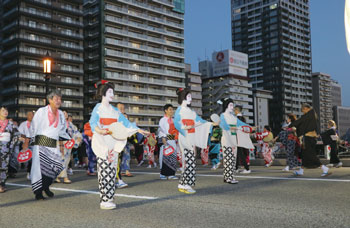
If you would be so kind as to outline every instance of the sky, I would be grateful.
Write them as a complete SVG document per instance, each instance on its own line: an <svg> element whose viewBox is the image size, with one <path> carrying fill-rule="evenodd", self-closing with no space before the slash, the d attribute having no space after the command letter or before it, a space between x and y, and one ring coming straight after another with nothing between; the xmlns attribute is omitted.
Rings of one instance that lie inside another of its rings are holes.
<svg viewBox="0 0 350 228"><path fill-rule="evenodd" d="M342 85L342 101L344 106L350 106L350 89L350 56L347 51L346 45L344 25L344 8L345 0L310 0L311 39L312 51L312 66L313 72L321 72L329 74ZM212 52L216 50L231 49L231 29L230 0L186 0L185 11L185 62L192 64L192 71L198 71L198 64L199 60L211 59Z"/></svg>

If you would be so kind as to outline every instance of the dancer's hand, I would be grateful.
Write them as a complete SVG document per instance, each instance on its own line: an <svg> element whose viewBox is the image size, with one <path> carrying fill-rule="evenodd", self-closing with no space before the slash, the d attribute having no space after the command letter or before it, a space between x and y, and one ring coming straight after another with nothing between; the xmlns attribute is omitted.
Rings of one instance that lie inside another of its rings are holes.
<svg viewBox="0 0 350 228"><path fill-rule="evenodd" d="M235 127L231 127L230 130L233 131L237 130L239 128Z"/></svg>
<svg viewBox="0 0 350 228"><path fill-rule="evenodd" d="M212 125L215 126L219 126L219 123L212 122Z"/></svg>
<svg viewBox="0 0 350 228"><path fill-rule="evenodd" d="M109 130L108 129L104 129L97 128L95 129L97 132L98 133L102 135L106 135L109 134Z"/></svg>
<svg viewBox="0 0 350 228"><path fill-rule="evenodd" d="M162 140L163 145L166 145L167 143L167 141L165 137L163 137Z"/></svg>
<svg viewBox="0 0 350 228"><path fill-rule="evenodd" d="M140 129L139 128L138 133L139 133L143 135L147 135L146 136L150 135L150 132Z"/></svg>
<svg viewBox="0 0 350 228"><path fill-rule="evenodd" d="M193 126L195 125L188 125L184 127L185 130L189 130L195 127Z"/></svg>

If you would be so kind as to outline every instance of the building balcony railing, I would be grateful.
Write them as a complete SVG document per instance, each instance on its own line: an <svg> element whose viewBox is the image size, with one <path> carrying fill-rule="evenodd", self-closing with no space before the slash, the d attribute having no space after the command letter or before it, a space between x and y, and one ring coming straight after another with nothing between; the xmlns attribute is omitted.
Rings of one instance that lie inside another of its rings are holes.
<svg viewBox="0 0 350 228"><path fill-rule="evenodd" d="M182 39L184 38L184 34L180 33L177 33L166 30L162 28L158 28L149 26L148 25L135 22L134 22L130 20L121 19L113 16L108 15L105 17L106 21L108 21L116 23L120 23L128 26L132 26L137 28L159 33L162 35L167 35ZM173 45L177 47L179 46L183 47L185 45L182 43L180 43L168 41L166 44ZM161 38L160 41L161 42L162 42Z"/></svg>
<svg viewBox="0 0 350 228"><path fill-rule="evenodd" d="M131 15L137 17L151 21L153 21L161 23L165 25L171 26L182 29L184 28L184 25L166 20L160 19L162 18L150 16L146 14L133 11L129 10L125 8L118 7L107 3L105 7L105 8L116 12L123 13L127 15Z"/></svg>
<svg viewBox="0 0 350 228"><path fill-rule="evenodd" d="M185 68L185 65L186 64L177 62L165 60L163 59L145 56L134 54L129 53L127 52L123 52L107 49L106 51L106 55L108 55L118 57L124 57L128 59L130 59L144 61L152 63L156 63L173 66L184 68Z"/></svg>
<svg viewBox="0 0 350 228"><path fill-rule="evenodd" d="M137 92L142 93L144 93L156 95L162 96L161 95L165 96L169 96L176 97L177 96L175 92L176 91L162 90L147 88L143 88L128 86L116 86L115 89L117 91L123 91L133 93Z"/></svg>
<svg viewBox="0 0 350 228"><path fill-rule="evenodd" d="M175 17L179 19L184 19L184 15L182 14L175 13L171 11L161 8L149 5L149 4L142 3L134 0L120 0L120 1L125 3L130 4L141 7L147 10L156 11L154 12L165 14L163 15Z"/></svg>
<svg viewBox="0 0 350 228"><path fill-rule="evenodd" d="M151 99L144 99L132 98L120 97L116 97L113 101L114 103L121 102L137 104L150 105L162 106L169 103L175 106L179 105L176 103L178 102L173 102L161 100Z"/></svg>
<svg viewBox="0 0 350 228"><path fill-rule="evenodd" d="M131 109L127 109L125 110L128 115L148 115L163 116L164 114L164 112L162 111L151 110L147 110Z"/></svg>
<svg viewBox="0 0 350 228"><path fill-rule="evenodd" d="M117 40L116 39L106 38L106 41L104 41L108 44L115 45L120 45L120 46L132 48L138 50L142 50L152 52L159 54L161 54L178 57L180 58L184 58L184 54L182 53L170 51L163 49L150 47L150 46L135 44L129 42Z"/></svg>
<svg viewBox="0 0 350 228"><path fill-rule="evenodd" d="M128 31L114 28L110 27L106 27L105 32L109 32L114 34L118 34L118 35L122 34L133 38L142 39L146 41L151 41L162 44L174 46L178 48L182 48L184 47L183 43L178 43L170 41L163 39L153 37L141 34Z"/></svg>
<svg viewBox="0 0 350 228"><path fill-rule="evenodd" d="M61 107L66 108L84 108L84 105L82 104L74 104L62 102L62 103Z"/></svg>
<svg viewBox="0 0 350 228"><path fill-rule="evenodd" d="M148 67L141 66L133 64L120 63L118 62L106 61L106 67L116 68L118 69L123 68L128 70L144 72L145 73L151 73L163 75L168 76L172 76L176 77L185 78L185 74L182 72L178 72L167 70L160 69Z"/></svg>
<svg viewBox="0 0 350 228"><path fill-rule="evenodd" d="M40 87L32 88L24 86L19 86L18 89L20 91L30 92L37 93L45 93L45 89L44 87Z"/></svg>
<svg viewBox="0 0 350 228"><path fill-rule="evenodd" d="M146 77L142 77L133 75L129 75L114 73L116 74L110 73L106 73L106 77L110 79L121 80L119 79L124 79L128 81L135 81L139 82L152 83L160 85L174 86L177 87L185 87L185 83L177 82L170 80L163 80Z"/></svg>

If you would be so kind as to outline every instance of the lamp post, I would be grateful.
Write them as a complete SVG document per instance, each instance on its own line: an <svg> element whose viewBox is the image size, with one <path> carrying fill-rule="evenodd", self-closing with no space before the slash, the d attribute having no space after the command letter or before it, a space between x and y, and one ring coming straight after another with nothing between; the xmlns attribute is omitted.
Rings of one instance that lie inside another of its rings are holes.
<svg viewBox="0 0 350 228"><path fill-rule="evenodd" d="M44 75L45 83L45 96L46 104L48 104L47 97L49 90L49 82L51 77L52 67L52 61L50 57L49 53L48 51L43 61L43 68L45 76Z"/></svg>

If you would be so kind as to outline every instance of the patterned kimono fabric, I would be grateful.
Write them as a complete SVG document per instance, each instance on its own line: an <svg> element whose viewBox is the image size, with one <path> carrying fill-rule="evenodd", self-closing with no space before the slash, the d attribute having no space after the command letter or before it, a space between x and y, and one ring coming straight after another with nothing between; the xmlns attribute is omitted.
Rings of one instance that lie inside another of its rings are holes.
<svg viewBox="0 0 350 228"><path fill-rule="evenodd" d="M95 107L93 111L89 122L91 126L91 130L94 132L92 140L92 148L97 157L97 163L98 179L100 195L100 202L109 202L113 201L114 196L115 192L115 182L116 178L119 154L122 151L126 144L126 140L122 141L114 139L111 135L101 135L95 132L94 131L97 125L102 129L107 128L113 123L117 122L121 122L128 130L129 136L136 133L138 129L135 124L130 123L121 113L119 110L111 105L107 107L98 103ZM116 145L121 150L115 151ZM133 130L129 132L129 129Z"/></svg>
<svg viewBox="0 0 350 228"><path fill-rule="evenodd" d="M216 126L217 127L213 127L213 132L211 135L211 137L209 143L209 157L211 161L212 164L214 165L218 164L221 160L220 155L221 146L220 142L222 135L222 133L221 128Z"/></svg>
<svg viewBox="0 0 350 228"><path fill-rule="evenodd" d="M12 150L11 151L11 155L9 163L9 173L14 174L18 172L19 167L19 163L17 159L18 155L20 151L20 147L22 142L18 140L19 138L19 134L14 141Z"/></svg>
<svg viewBox="0 0 350 228"><path fill-rule="evenodd" d="M242 127L249 127L249 125L241 121L235 116L231 112L225 111L227 112L222 113L220 117L220 126L222 129L222 135L221 142L223 153L224 175L224 181L227 182L235 181L234 174L235 174L237 158L237 148L240 147L248 149L254 148L250 138L249 134L244 131ZM238 130L231 130L232 127L236 127Z"/></svg>
<svg viewBox="0 0 350 228"><path fill-rule="evenodd" d="M88 169L89 173L95 173L96 157L92 150L91 145L91 141L87 135L83 134L83 143L85 143L86 149L86 153L88 157Z"/></svg>
<svg viewBox="0 0 350 228"><path fill-rule="evenodd" d="M5 187L6 179L7 181L8 171L9 161L11 154L12 151L18 138L19 137L16 137L17 133L17 129L15 125L11 122L8 120L3 120L5 121L1 121L0 128L0 186Z"/></svg>
<svg viewBox="0 0 350 228"><path fill-rule="evenodd" d="M223 163L224 169L223 173L224 179L225 182L229 182L235 179L234 177L235 173L235 169L237 160L237 135L236 131L231 131L230 128L233 127L237 127L237 118L235 117L231 114L225 112L221 114L221 118L220 125L221 126L223 130L221 142L223 154Z"/></svg>
<svg viewBox="0 0 350 228"><path fill-rule="evenodd" d="M195 147L202 148L207 148L208 136L211 130L211 123L209 123L200 118L197 114L188 107L180 106L176 110L174 122L176 128L179 132L179 144L182 155L183 172L179 181L179 184L183 186L194 186L196 179L196 173L195 150L194 152ZM184 126L191 126L194 125L195 127L188 130L184 130Z"/></svg>
<svg viewBox="0 0 350 228"><path fill-rule="evenodd" d="M144 141L144 159L145 157L148 161L149 165L153 165L155 161L154 157L154 153L156 148L156 146L152 146L148 144L148 137L146 137ZM152 135L155 139L155 134L153 133L152 134Z"/></svg>
<svg viewBox="0 0 350 228"><path fill-rule="evenodd" d="M69 140L71 138L67 133L67 126L65 122L64 114L58 109L56 114L53 114L49 105L45 107L41 108L35 113L31 126L31 131L32 135L35 139L33 150L32 164L31 175L32 189L35 194L37 194L49 188L55 178L60 174L63 169L62 156L58 146L59 137ZM55 115L57 119L53 119Z"/></svg>
<svg viewBox="0 0 350 228"><path fill-rule="evenodd" d="M130 150L130 146L129 142L128 142L125 147L124 150L122 159L121 170L123 172L129 171L130 169L130 163L131 157Z"/></svg>
<svg viewBox="0 0 350 228"><path fill-rule="evenodd" d="M295 153L296 147L299 141L297 137L294 134L291 129L287 129L280 132L278 136L281 142L285 147L286 151L286 158L287 164L291 170L292 169L295 168L301 165Z"/></svg>
<svg viewBox="0 0 350 228"><path fill-rule="evenodd" d="M200 156L201 154L201 159L202 165L208 165L209 159L209 146L206 148L201 150Z"/></svg>
<svg viewBox="0 0 350 228"><path fill-rule="evenodd" d="M160 152L159 156L161 164L160 165L161 170L160 174L164 176L174 176L176 172L177 159L177 155L178 147L176 138L178 137L178 132L175 127L174 124L173 118L170 118L166 116L165 116L160 120L159 125L159 133L158 138L160 139L165 138L167 142L167 146L163 145L160 148ZM171 152L164 150L169 146L171 146L174 150Z"/></svg>

